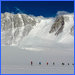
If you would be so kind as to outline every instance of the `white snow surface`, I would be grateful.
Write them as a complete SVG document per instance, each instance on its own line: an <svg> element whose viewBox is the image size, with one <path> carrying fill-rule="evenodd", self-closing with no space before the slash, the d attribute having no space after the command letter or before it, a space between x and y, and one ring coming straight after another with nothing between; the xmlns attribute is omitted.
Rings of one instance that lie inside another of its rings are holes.
<svg viewBox="0 0 75 75"><path fill-rule="evenodd" d="M1 73L4 74L74 74L74 66L72 64L74 63L74 59L73 52L71 51L64 50L66 51L59 49L61 50L55 51L57 50L50 50L52 49L45 51L47 50L41 51L36 52L38 51L32 51L20 49L16 47L11 47L7 46L3 47L2 45L1 51L2 49L1 54ZM33 63L32 67L31 65L31 60ZM62 65L62 62L66 64L64 65ZM41 62L41 65L39 65L39 62ZM48 63L50 64L46 65L47 61ZM55 62L55 65L53 65L53 62ZM69 63L70 65L67 64Z"/></svg>

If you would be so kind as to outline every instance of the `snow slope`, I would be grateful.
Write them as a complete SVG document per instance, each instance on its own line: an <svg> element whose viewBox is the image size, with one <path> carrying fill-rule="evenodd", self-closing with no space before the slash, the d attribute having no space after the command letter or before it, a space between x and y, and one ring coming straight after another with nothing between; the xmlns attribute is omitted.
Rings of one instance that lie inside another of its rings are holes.
<svg viewBox="0 0 75 75"><path fill-rule="evenodd" d="M35 51L31 51L20 49L16 47L12 47L6 46L4 47L2 47L1 50L2 50L1 53L1 73L4 74L73 74L74 72L74 66L72 64L74 63L74 59L73 52L71 51L65 51L61 50L57 51L55 50L51 50L51 49L47 51L46 50L42 51L37 51L39 52ZM32 67L30 63L32 61L33 63ZM47 61L49 64L50 65L46 65ZM62 65L62 62L66 64L64 65ZM43 64L39 65L39 63L40 62ZM53 65L53 62L55 62L55 65ZM69 63L70 65L67 64Z"/></svg>

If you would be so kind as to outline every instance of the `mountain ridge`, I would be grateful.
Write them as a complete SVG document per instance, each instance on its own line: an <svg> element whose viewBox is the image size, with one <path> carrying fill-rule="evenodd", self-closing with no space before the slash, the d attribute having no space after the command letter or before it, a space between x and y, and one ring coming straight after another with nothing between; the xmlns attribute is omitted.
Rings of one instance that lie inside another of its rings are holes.
<svg viewBox="0 0 75 75"><path fill-rule="evenodd" d="M71 41L73 44L74 38L74 15L72 14L59 15L55 17L51 18L47 18L40 16L37 17L24 14L19 14L21 13L15 14L14 14L6 12L7 13L2 13L1 16L1 45L11 45L11 46L15 45L13 46L18 45L16 46L22 45L20 46L24 45L23 46L31 45L36 47L37 46L41 46L41 48L43 44L43 48L48 43L50 46L52 41L53 42L52 45L56 43L58 44L62 43L61 44L69 42L70 45Z"/></svg>

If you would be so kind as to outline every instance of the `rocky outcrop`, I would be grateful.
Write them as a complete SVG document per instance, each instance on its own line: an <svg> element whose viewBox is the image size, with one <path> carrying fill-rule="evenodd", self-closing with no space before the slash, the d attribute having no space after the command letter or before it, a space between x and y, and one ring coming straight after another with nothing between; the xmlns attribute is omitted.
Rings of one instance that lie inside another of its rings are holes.
<svg viewBox="0 0 75 75"><path fill-rule="evenodd" d="M73 35L74 35L74 25L73 25L70 31L70 34Z"/></svg>
<svg viewBox="0 0 75 75"><path fill-rule="evenodd" d="M63 31L65 21L64 23L64 17L62 16L58 16L55 21L50 30L49 33L51 33L55 32L55 35L57 35Z"/></svg>

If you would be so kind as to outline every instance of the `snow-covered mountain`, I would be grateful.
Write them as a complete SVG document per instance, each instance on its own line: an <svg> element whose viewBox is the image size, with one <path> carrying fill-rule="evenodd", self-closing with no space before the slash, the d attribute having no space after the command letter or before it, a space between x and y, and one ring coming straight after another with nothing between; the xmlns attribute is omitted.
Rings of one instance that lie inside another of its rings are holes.
<svg viewBox="0 0 75 75"><path fill-rule="evenodd" d="M20 40L22 40L22 38L26 36L30 31L32 28L36 23L35 19L34 18L29 16L25 14L15 14L7 13L3 13L5 14L1 14L1 25L2 39L2 44L9 45L15 44L19 43Z"/></svg>
<svg viewBox="0 0 75 75"><path fill-rule="evenodd" d="M20 47L21 48L31 50L36 50L34 49L41 50L43 49L41 48L47 48L47 49L49 48L54 49L54 47L61 48L65 47L66 49L68 48L70 48L68 49L73 48L74 42L74 16L73 12L72 14L59 15L53 18L54 17L46 18L45 18L41 16L36 17L34 16L23 14L19 14L21 13L16 14L5 12L7 13L2 13L1 16L1 43L2 47L4 45L16 46L15 45Z"/></svg>
<svg viewBox="0 0 75 75"><path fill-rule="evenodd" d="M67 14L59 15L55 17L46 18L41 16L37 16L37 17L31 15L21 14L20 13L16 14L6 12L1 14L1 73L4 74L73 74L74 72L74 38L74 14ZM32 61L33 63L32 67L30 63ZM41 62L41 65L39 65L39 62ZM53 65L53 62L55 62L55 65ZM48 65L46 64L47 62L49 63ZM64 63L64 65L61 64Z"/></svg>
<svg viewBox="0 0 75 75"><path fill-rule="evenodd" d="M50 33L55 32L55 35L57 35L61 33L61 32L65 32L63 31L66 21L68 24L70 20L71 21L74 23L73 20L74 16L73 18L73 15L66 15L64 16L58 16L55 21L51 28ZM70 27L70 32L73 36L74 34L74 24L73 24L71 28Z"/></svg>

